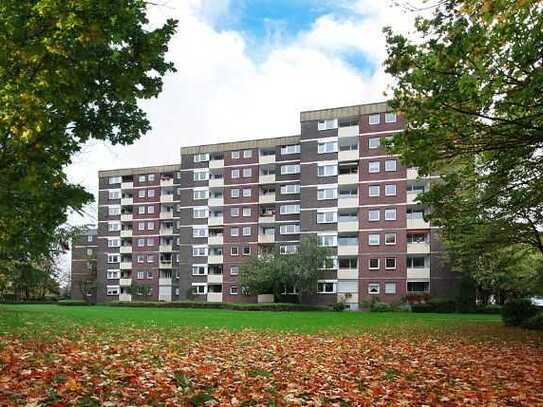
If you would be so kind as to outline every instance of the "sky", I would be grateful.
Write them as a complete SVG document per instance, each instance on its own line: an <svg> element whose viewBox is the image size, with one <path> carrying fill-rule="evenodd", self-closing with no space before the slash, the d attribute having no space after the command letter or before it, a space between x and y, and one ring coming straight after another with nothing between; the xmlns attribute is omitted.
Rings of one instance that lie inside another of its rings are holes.
<svg viewBox="0 0 543 407"><path fill-rule="evenodd" d="M382 65L386 55L383 27L390 26L397 32L407 33L412 30L415 15L396 5L394 0L155 0L148 10L150 26L158 26L168 18L179 19L178 33L170 41L167 59L175 63L178 72L165 76L163 91L158 98L140 103L152 124L152 130L131 146L112 146L103 142L92 141L86 144L67 169L69 181L83 185L89 192L97 195L97 170L179 163L179 148L186 146L299 134L299 115L300 111L382 101L393 80L384 73ZM69 223L77 225L96 222L96 204L87 207L83 216L70 214Z"/></svg>

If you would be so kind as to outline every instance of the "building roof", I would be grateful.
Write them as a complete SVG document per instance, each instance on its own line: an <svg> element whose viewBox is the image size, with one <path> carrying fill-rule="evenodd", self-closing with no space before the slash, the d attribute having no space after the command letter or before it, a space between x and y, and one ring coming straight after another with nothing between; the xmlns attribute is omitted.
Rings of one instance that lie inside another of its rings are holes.
<svg viewBox="0 0 543 407"><path fill-rule="evenodd" d="M391 109L388 102L380 102L376 103L372 103L324 109L300 112L300 121L324 120L328 119L357 117L357 116L390 111Z"/></svg>

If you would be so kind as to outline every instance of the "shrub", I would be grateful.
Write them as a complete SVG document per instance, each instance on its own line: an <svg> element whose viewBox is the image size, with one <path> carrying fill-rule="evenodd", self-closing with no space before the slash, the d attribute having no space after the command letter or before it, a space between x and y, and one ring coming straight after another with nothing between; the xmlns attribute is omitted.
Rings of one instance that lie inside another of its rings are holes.
<svg viewBox="0 0 543 407"><path fill-rule="evenodd" d="M433 310L430 312L441 313L453 313L457 311L457 305L455 301L445 298L433 298L428 300L426 304L432 306Z"/></svg>
<svg viewBox="0 0 543 407"><path fill-rule="evenodd" d="M370 309L371 312L389 312L393 311L393 309L391 305L387 303L376 301L371 304Z"/></svg>
<svg viewBox="0 0 543 407"><path fill-rule="evenodd" d="M434 312L434 306L430 304L411 304L411 311L415 313L430 313Z"/></svg>
<svg viewBox="0 0 543 407"><path fill-rule="evenodd" d="M332 309L337 312L342 312L348 308L350 307L344 302L346 301L338 301L337 303L333 304Z"/></svg>
<svg viewBox="0 0 543 407"><path fill-rule="evenodd" d="M214 303L199 301L176 301L168 302L146 301L137 301L125 302L113 301L107 303L108 306L135 307L170 308L189 308L212 309L226 309L240 311L321 311L330 309L326 307L302 304L282 303L269 303L265 304L243 303Z"/></svg>
<svg viewBox="0 0 543 407"><path fill-rule="evenodd" d="M61 300L57 302L58 305L65 306L86 306L90 305L89 303L83 300Z"/></svg>
<svg viewBox="0 0 543 407"><path fill-rule="evenodd" d="M515 326L521 325L525 321L535 316L538 312L538 308L528 299L515 299L508 302L503 306L502 311L502 319L506 325Z"/></svg>
<svg viewBox="0 0 543 407"><path fill-rule="evenodd" d="M543 312L540 312L525 321L524 320L521 324L522 327L527 329L542 330L543 330Z"/></svg>

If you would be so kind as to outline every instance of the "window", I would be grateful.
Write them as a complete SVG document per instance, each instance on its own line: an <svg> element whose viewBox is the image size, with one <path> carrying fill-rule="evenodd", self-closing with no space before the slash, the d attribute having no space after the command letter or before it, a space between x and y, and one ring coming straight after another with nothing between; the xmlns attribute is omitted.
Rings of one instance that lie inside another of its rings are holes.
<svg viewBox="0 0 543 407"><path fill-rule="evenodd" d="M230 294L233 295L238 295L238 287L236 286L231 286L230 289Z"/></svg>
<svg viewBox="0 0 543 407"><path fill-rule="evenodd" d="M193 173L193 180L196 181L204 181L209 179L209 171L207 170L194 170Z"/></svg>
<svg viewBox="0 0 543 407"><path fill-rule="evenodd" d="M386 112L385 115L385 123L394 123L397 121L397 117L395 112Z"/></svg>
<svg viewBox="0 0 543 407"><path fill-rule="evenodd" d="M108 247L119 247L120 245L120 239L108 239Z"/></svg>
<svg viewBox="0 0 543 407"><path fill-rule="evenodd" d="M380 284L378 283L369 283L368 286L368 294L370 294L375 295L380 293Z"/></svg>
<svg viewBox="0 0 543 407"><path fill-rule="evenodd" d="M322 266L322 269L337 269L338 267L338 258L335 256L330 256L325 259Z"/></svg>
<svg viewBox="0 0 543 407"><path fill-rule="evenodd" d="M424 210L422 209L407 209L406 215L407 219L415 220L417 219L422 220L424 217Z"/></svg>
<svg viewBox="0 0 543 407"><path fill-rule="evenodd" d="M116 254L108 254L107 257L107 262L110 263L119 263L120 261L120 255Z"/></svg>
<svg viewBox="0 0 543 407"><path fill-rule="evenodd" d="M389 184L385 185L385 196L395 196L397 195L397 191L396 186L395 184Z"/></svg>
<svg viewBox="0 0 543 407"><path fill-rule="evenodd" d="M376 138L369 138L368 141L368 148L371 149L376 149L380 147L380 138L378 137L374 137Z"/></svg>
<svg viewBox="0 0 543 407"><path fill-rule="evenodd" d="M230 236L235 237L239 236L239 228L237 227L232 227L230 230Z"/></svg>
<svg viewBox="0 0 543 407"><path fill-rule="evenodd" d="M378 258L370 258L368 261L368 269L371 270L378 270L380 267L380 259Z"/></svg>
<svg viewBox="0 0 543 407"><path fill-rule="evenodd" d="M318 123L318 130L320 131L325 130L334 129L338 127L338 119L329 119L327 120L320 120Z"/></svg>
<svg viewBox="0 0 543 407"><path fill-rule="evenodd" d="M407 291L410 292L429 292L429 282L407 282Z"/></svg>
<svg viewBox="0 0 543 407"><path fill-rule="evenodd" d="M281 246L280 247L280 254L293 254L297 252L298 247L295 245L283 245Z"/></svg>
<svg viewBox="0 0 543 407"><path fill-rule="evenodd" d="M294 154L300 153L300 145L298 144L294 145L290 145L282 146L281 149L281 155L285 155Z"/></svg>
<svg viewBox="0 0 543 407"><path fill-rule="evenodd" d="M194 155L194 162L204 162L209 161L209 153L200 153L202 154L198 154Z"/></svg>
<svg viewBox="0 0 543 407"><path fill-rule="evenodd" d="M139 238L141 239L137 239L137 246L140 247L144 247L145 245L145 239L143 238Z"/></svg>
<svg viewBox="0 0 543 407"><path fill-rule="evenodd" d="M208 272L208 266L205 264L193 264L192 269L192 275L206 275Z"/></svg>
<svg viewBox="0 0 543 407"><path fill-rule="evenodd" d="M378 234L368 234L368 245L371 246L376 246L380 244L380 235Z"/></svg>
<svg viewBox="0 0 543 407"><path fill-rule="evenodd" d="M385 259L385 268L388 269L396 269L396 258L392 257L390 257Z"/></svg>
<svg viewBox="0 0 543 407"><path fill-rule="evenodd" d="M427 234L425 233L408 233L407 236L407 243L414 244L422 243L426 243L427 241Z"/></svg>
<svg viewBox="0 0 543 407"><path fill-rule="evenodd" d="M93 239L92 235L88 235L87 238L87 242L90 243L94 240ZM120 224L114 224L116 223L110 225L118 225L120 229Z"/></svg>
<svg viewBox="0 0 543 407"><path fill-rule="evenodd" d="M148 181L154 181L155 177L155 174L149 174L148 177Z"/></svg>
<svg viewBox="0 0 543 407"><path fill-rule="evenodd" d="M296 194L300 192L300 185L298 184L288 184L286 185L282 185L280 190L281 192L281 194Z"/></svg>
<svg viewBox="0 0 543 407"><path fill-rule="evenodd" d="M193 218L207 218L208 216L208 208L206 207L195 207L197 208L193 208Z"/></svg>
<svg viewBox="0 0 543 407"><path fill-rule="evenodd" d="M242 232L243 236L250 236L251 234L251 227L249 226L245 226L247 227L243 227Z"/></svg>
<svg viewBox="0 0 543 407"><path fill-rule="evenodd" d="M318 165L317 170L317 175L320 177L330 176L334 176L337 175L337 165L335 164L329 164L325 165Z"/></svg>
<svg viewBox="0 0 543 407"><path fill-rule="evenodd" d="M395 245L396 243L396 233L385 233L385 245Z"/></svg>
<svg viewBox="0 0 543 407"><path fill-rule="evenodd" d="M208 254L208 247L206 246L193 246L193 253L192 253L194 257L205 256L209 255Z"/></svg>
<svg viewBox="0 0 543 407"><path fill-rule="evenodd" d="M251 250L249 246L244 246L242 249L242 254L246 256L251 254Z"/></svg>
<svg viewBox="0 0 543 407"><path fill-rule="evenodd" d="M380 219L380 210L378 209L372 209L368 210L368 220L372 222L381 220Z"/></svg>
<svg viewBox="0 0 543 407"><path fill-rule="evenodd" d="M86 255L88 256L92 256L93 254L93 250L89 248L87 248L86 251Z"/></svg>
<svg viewBox="0 0 543 407"><path fill-rule="evenodd" d="M155 195L155 191L154 189L151 189L147 190L147 196L150 197L154 197Z"/></svg>
<svg viewBox="0 0 543 407"><path fill-rule="evenodd" d="M232 169L231 172L231 177L232 179L236 179L240 177L240 170L238 169Z"/></svg>
<svg viewBox="0 0 543 407"><path fill-rule="evenodd" d="M192 287L192 293L196 295L199 295L206 294L207 290L206 284L204 283L202 284L193 284Z"/></svg>
<svg viewBox="0 0 543 407"><path fill-rule="evenodd" d="M370 161L368 164L368 172L371 173L376 173L380 172L380 162L378 161Z"/></svg>
<svg viewBox="0 0 543 407"><path fill-rule="evenodd" d="M122 178L118 176L114 177L110 177L109 180L109 184L118 184L122 182Z"/></svg>
<svg viewBox="0 0 543 407"><path fill-rule="evenodd" d="M337 187L327 187L323 188L319 188L318 190L318 194L317 199L320 200L337 199Z"/></svg>
<svg viewBox="0 0 543 407"><path fill-rule="evenodd" d="M147 230L154 230L154 222L147 222Z"/></svg>
<svg viewBox="0 0 543 407"><path fill-rule="evenodd" d="M370 185L369 188L369 194L368 192L369 197L379 197L380 195L380 186L378 185Z"/></svg>
<svg viewBox="0 0 543 407"><path fill-rule="evenodd" d="M230 266L230 275L238 275L239 273L239 269L241 268L237 265L234 265Z"/></svg>
<svg viewBox="0 0 543 407"><path fill-rule="evenodd" d="M338 151L338 144L337 140L332 142L327 142L319 143L318 146L318 152L319 154L330 153L334 153Z"/></svg>
<svg viewBox="0 0 543 407"><path fill-rule="evenodd" d="M147 246L152 247L150 246L154 246L155 243L154 238L148 238L147 241Z"/></svg>
<svg viewBox="0 0 543 407"><path fill-rule="evenodd" d="M146 181L146 177L145 175L141 175L138 177L138 181L141 183Z"/></svg>
<svg viewBox="0 0 543 407"><path fill-rule="evenodd" d="M136 257L136 261L139 263L141 263L145 262L145 256L141 254Z"/></svg>
<svg viewBox="0 0 543 407"><path fill-rule="evenodd" d="M109 207L108 208L108 212L109 216L116 216L120 215L121 211L121 208L117 206L111 206Z"/></svg>
<svg viewBox="0 0 543 407"><path fill-rule="evenodd" d="M319 281L317 284L317 293L322 294L334 294L336 291L336 283L333 281Z"/></svg>
<svg viewBox="0 0 543 407"><path fill-rule="evenodd" d="M407 192L423 193L425 190L425 189L424 185L407 185L407 189L406 187Z"/></svg>
<svg viewBox="0 0 543 407"><path fill-rule="evenodd" d="M280 208L280 214L282 215L295 214L299 214L300 212L300 205L298 204L291 204L287 205L281 205Z"/></svg>
<svg viewBox="0 0 543 407"><path fill-rule="evenodd" d="M238 198L240 195L240 190L238 189L231 189L230 192L231 198Z"/></svg>
<svg viewBox="0 0 543 407"><path fill-rule="evenodd" d="M232 151L231 154L231 159L239 159L240 157L240 152L238 151Z"/></svg>
<svg viewBox="0 0 543 407"><path fill-rule="evenodd" d="M120 199L120 191L116 191L118 190L114 191L109 191L109 199L112 200Z"/></svg>
<svg viewBox="0 0 543 407"><path fill-rule="evenodd" d="M137 274L137 279L144 279L145 277L145 272L143 271L138 271Z"/></svg>
<svg viewBox="0 0 543 407"><path fill-rule="evenodd" d="M153 272L151 271L147 271L147 279L153 279Z"/></svg>
<svg viewBox="0 0 543 407"><path fill-rule="evenodd" d="M392 283L394 282L390 283L385 283L385 294L396 294L396 283Z"/></svg>
<svg viewBox="0 0 543 407"><path fill-rule="evenodd" d="M230 216L233 217L238 217L239 215L239 208L235 207L231 207L233 208L230 208Z"/></svg>
<svg viewBox="0 0 543 407"><path fill-rule="evenodd" d="M120 223L116 223L112 222L114 223L108 223L108 231L118 231L121 229L121 225ZM88 236L88 242L92 242L92 236Z"/></svg>
<svg viewBox="0 0 543 407"><path fill-rule="evenodd" d="M145 196L145 191L144 189L140 189L139 191L138 189L138 197L140 198L144 198Z"/></svg>
<svg viewBox="0 0 543 407"><path fill-rule="evenodd" d="M317 212L317 223L321 224L326 223L337 223L337 211L333 210L335 211L325 211Z"/></svg>
<svg viewBox="0 0 543 407"><path fill-rule="evenodd" d="M208 228L206 227L193 227L193 237L197 238L200 237L207 237L208 235Z"/></svg>
<svg viewBox="0 0 543 407"><path fill-rule="evenodd" d="M119 279L120 273L120 271L118 270L107 270L107 279Z"/></svg>
<svg viewBox="0 0 543 407"><path fill-rule="evenodd" d="M292 165L282 165L281 168L281 175L297 174L300 173L300 166L299 164L296 164Z"/></svg>
<svg viewBox="0 0 543 407"><path fill-rule="evenodd" d="M208 189L204 189L196 190L197 189L193 190L193 198L194 200L207 199L209 195L209 193Z"/></svg>
<svg viewBox="0 0 543 407"><path fill-rule="evenodd" d="M378 112L377 114L373 114L369 115L368 119L369 125L375 125L380 124L380 115Z"/></svg>
<svg viewBox="0 0 543 407"><path fill-rule="evenodd" d="M287 225L281 225L280 228L280 233L281 235L292 234L296 234L300 233L300 228L299 224L291 224Z"/></svg>
<svg viewBox="0 0 543 407"><path fill-rule="evenodd" d="M230 251L231 256L238 256L239 254L239 248L236 246L232 246Z"/></svg>
<svg viewBox="0 0 543 407"><path fill-rule="evenodd" d="M138 222L138 230L140 231L144 231L145 229L145 222Z"/></svg>
<svg viewBox="0 0 543 407"><path fill-rule="evenodd" d="M154 212L154 208L155 210L154 206L148 206L147 209L147 213L149 214L153 214Z"/></svg>
<svg viewBox="0 0 543 407"><path fill-rule="evenodd" d="M243 217L250 217L252 212L251 208L247 207L245 207L244 209L243 207L242 213Z"/></svg>
<svg viewBox="0 0 543 407"><path fill-rule="evenodd" d="M138 209L138 214L145 214L145 207L143 206L139 206Z"/></svg>
<svg viewBox="0 0 543 407"><path fill-rule="evenodd" d="M243 198L244 197L251 197L251 194L252 192L250 188L244 188L242 191Z"/></svg>
<svg viewBox="0 0 543 407"><path fill-rule="evenodd" d="M392 172L396 171L397 167L397 161L395 160L385 160L385 171L390 172Z"/></svg>
<svg viewBox="0 0 543 407"><path fill-rule="evenodd" d="M147 263L153 263L155 258L155 256L153 255L147 255Z"/></svg>
<svg viewBox="0 0 543 407"><path fill-rule="evenodd" d="M425 268L425 257L423 256L408 256L407 259L407 268Z"/></svg>
<svg viewBox="0 0 543 407"><path fill-rule="evenodd" d="M396 209L385 209L385 213L384 213L386 222L387 221L395 221L396 219Z"/></svg>
<svg viewBox="0 0 543 407"><path fill-rule="evenodd" d="M243 171L243 176L244 178L251 177L252 175L252 168L244 168Z"/></svg>
<svg viewBox="0 0 543 407"><path fill-rule="evenodd" d="M337 234L324 234L318 236L320 246L325 247L336 247L337 245Z"/></svg>
<svg viewBox="0 0 543 407"><path fill-rule="evenodd" d="M120 289L120 287L118 286L109 286L109 284L106 288L106 295L110 296L114 296L119 295Z"/></svg>
<svg viewBox="0 0 543 407"><path fill-rule="evenodd" d="M243 153L243 158L251 158L252 156L252 150L244 150Z"/></svg>

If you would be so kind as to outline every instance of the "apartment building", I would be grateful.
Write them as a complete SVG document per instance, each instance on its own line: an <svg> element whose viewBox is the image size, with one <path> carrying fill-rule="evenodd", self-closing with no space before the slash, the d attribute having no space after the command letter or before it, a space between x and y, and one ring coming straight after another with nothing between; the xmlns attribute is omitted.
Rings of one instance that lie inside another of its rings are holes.
<svg viewBox="0 0 543 407"><path fill-rule="evenodd" d="M316 304L331 304L343 299L355 310L361 300L377 297L386 302L396 301L408 294L427 293L437 296L450 294L457 286L457 278L444 263L437 229L424 220L426 209L416 202L416 196L428 188L433 178L419 178L415 169L405 168L397 157L388 155L381 142L403 130L403 116L390 110L386 102L302 112L300 135L181 148L180 165L105 171L99 172L98 278L104 288L98 295L98 301L139 299L174 300L191 298L217 302L224 301L255 302L259 299L244 294L238 280L240 266L252 255L275 246L285 255L296 251L301 239L309 235L317 235L321 245L330 247L332 255L321 271L321 277L311 301ZM286 299L294 292L285 292Z"/></svg>
<svg viewBox="0 0 543 407"><path fill-rule="evenodd" d="M96 302L96 291L87 289L91 286L84 281L91 281L96 279L97 275L97 251L98 247L97 232L96 228L85 228L72 242L71 252L72 256L71 261L71 273L70 290L71 298L80 300L85 298L91 302Z"/></svg>

